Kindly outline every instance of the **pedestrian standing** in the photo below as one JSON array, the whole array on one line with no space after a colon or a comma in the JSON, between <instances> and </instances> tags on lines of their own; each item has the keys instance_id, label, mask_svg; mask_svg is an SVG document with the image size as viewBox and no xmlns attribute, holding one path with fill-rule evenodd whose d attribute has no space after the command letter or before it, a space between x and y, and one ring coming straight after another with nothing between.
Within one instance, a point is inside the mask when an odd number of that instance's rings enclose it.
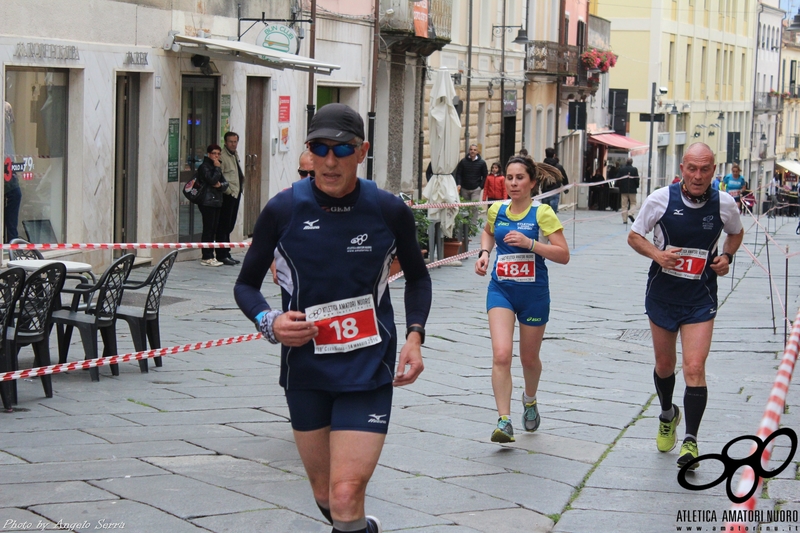
<instances>
[{"instance_id":1,"label":"pedestrian standing","mask_svg":"<svg viewBox=\"0 0 800 533\"><path fill-rule=\"evenodd\" d=\"M727 275L734 255L741 244L744 234L737 207L731 196L712 189L711 184L715 169L715 157L711 148L700 142L688 147L680 167L683 178L681 182L657 190L646 199L628 236L628 243L636 252L651 259L644 305L650 321L655 357L654 382L661 408L656 444L659 452L670 452L677 444L677 427L681 420L681 411L673 402L677 359L676 346L679 332L682 345L682 367L686 386L683 403L686 421L686 431L677 462L679 468L698 456L697 435L706 406L708 394L705 369L712 339L714 319L717 312L717 276ZM719 240L723 231L727 234L721 254L719 250ZM654 229L654 236L652 244L645 236Z\"/></svg>"},{"instance_id":2,"label":"pedestrian standing","mask_svg":"<svg viewBox=\"0 0 800 533\"><path fill-rule=\"evenodd\" d=\"M362 117L345 104L327 104L314 115L305 141L313 159L314 177L298 180L270 200L256 222L252 245L245 257L235 288L236 301L246 316L255 322L267 341L282 344L280 382L284 388L296 445L321 513L332 523L334 533L376 533L382 531L378 519L365 515L365 490L379 459L390 421L393 387L412 384L424 368L420 349L425 337L424 329L431 303L431 281L417 244L413 212L399 198L356 176L357 169L368 153ZM389 268L395 253L402 264L405 277L405 340L395 369L398 339L387 281ZM276 253L284 260L278 262L282 292L282 309L271 309L259 289Z\"/></svg>"},{"instance_id":3,"label":"pedestrian standing","mask_svg":"<svg viewBox=\"0 0 800 533\"><path fill-rule=\"evenodd\" d=\"M202 201L197 205L202 217L202 233L201 238L202 242L214 242L217 234L220 221L220 214L223 201L223 194L228 185L222 173L220 160L222 148L216 144L210 144L207 149L207 153L196 172L196 178L198 182L204 185ZM214 258L214 248L202 248L202 254L201 265L206 266L218 267L224 264Z\"/></svg>"},{"instance_id":4,"label":"pedestrian standing","mask_svg":"<svg viewBox=\"0 0 800 533\"><path fill-rule=\"evenodd\" d=\"M215 242L230 242L230 235L236 224L244 180L244 175L241 169L241 165L237 151L239 136L236 132L229 131L224 134L224 145L220 159L222 173L229 185L223 194L223 201L220 210L220 219L215 237ZM216 260L226 265L233 266L241 262L231 257L230 248L217 248Z\"/></svg>"},{"instance_id":5,"label":"pedestrian standing","mask_svg":"<svg viewBox=\"0 0 800 533\"><path fill-rule=\"evenodd\" d=\"M545 153L546 156L543 162L558 169L561 174L561 180L557 180L551 184L542 184L541 190L543 193L551 191L567 185L569 183L567 174L564 168L560 163L558 158L556 157L554 148L546 148ZM542 203L549 204L557 215L561 192L541 199Z\"/></svg>"},{"instance_id":6,"label":"pedestrian standing","mask_svg":"<svg viewBox=\"0 0 800 533\"><path fill-rule=\"evenodd\" d=\"M473 144L469 147L467 156L462 159L458 164L455 170L455 181L461 197L467 202L476 202L481 200L482 195L482 191L488 172L485 161L481 157L477 145ZM470 220L473 225L477 224L478 210L471 206L470 211Z\"/></svg>"},{"instance_id":7,"label":"pedestrian standing","mask_svg":"<svg viewBox=\"0 0 800 533\"><path fill-rule=\"evenodd\" d=\"M484 186L482 200L485 201L496 201L508 199L505 183L505 178L503 174L499 163L493 163L491 167L491 171L487 176Z\"/></svg>"},{"instance_id":8,"label":"pedestrian standing","mask_svg":"<svg viewBox=\"0 0 800 533\"><path fill-rule=\"evenodd\" d=\"M522 399L523 405L522 426L527 431L535 431L541 422L537 402L537 393L542 367L539 353L546 325L549 319L550 297L546 259L565 265L570 256L562 226L549 204L532 204L532 196L536 194L543 177L536 164L529 158L516 156L510 159L506 168L505 181L510 202L497 202L490 207L487 222L481 235L481 247L474 271L481 276L486 275L492 248L497 245L497 255L487 293L487 308L493 355L492 372L492 385L499 418L491 437L492 442L513 442L515 438L510 418L511 410L512 383L511 368L515 322L519 322L519 351L525 383Z\"/></svg>"},{"instance_id":9,"label":"pedestrian standing","mask_svg":"<svg viewBox=\"0 0 800 533\"><path fill-rule=\"evenodd\" d=\"M619 179L615 182L620 191L622 222L627 223L628 218L631 222L635 221L634 215L636 211L637 203L637 193L640 182L637 168L633 166L633 160L628 158L625 165L618 170L617 175Z\"/></svg>"}]
</instances>

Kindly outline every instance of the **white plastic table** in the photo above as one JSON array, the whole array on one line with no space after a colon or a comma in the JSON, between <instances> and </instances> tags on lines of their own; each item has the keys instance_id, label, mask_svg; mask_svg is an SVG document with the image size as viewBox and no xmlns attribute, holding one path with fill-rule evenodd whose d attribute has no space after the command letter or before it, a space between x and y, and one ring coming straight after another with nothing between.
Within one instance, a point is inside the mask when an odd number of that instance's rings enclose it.
<instances>
[{"instance_id":1,"label":"white plastic table","mask_svg":"<svg viewBox=\"0 0 800 533\"><path fill-rule=\"evenodd\" d=\"M87 263L81 262L50 259L15 259L7 262L8 266L13 267L18 267L22 268L27 272L32 272L53 263L60 263L65 266L67 274L85 274L91 277L93 281L97 280L92 272L92 265Z\"/></svg>"}]
</instances>

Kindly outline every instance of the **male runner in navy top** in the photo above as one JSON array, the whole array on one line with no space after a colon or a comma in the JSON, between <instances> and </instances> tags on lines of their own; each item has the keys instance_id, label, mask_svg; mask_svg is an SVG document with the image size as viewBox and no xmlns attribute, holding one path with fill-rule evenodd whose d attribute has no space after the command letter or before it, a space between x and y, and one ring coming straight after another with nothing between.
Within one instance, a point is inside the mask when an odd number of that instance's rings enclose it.
<instances>
[{"instance_id":1,"label":"male runner in navy top","mask_svg":"<svg viewBox=\"0 0 800 533\"><path fill-rule=\"evenodd\" d=\"M367 154L370 144L364 141L363 119L353 109L341 104L327 104L313 117L305 143L313 158L314 177L298 181L268 201L255 226L252 245L246 256L235 289L236 300L243 313L255 322L268 341L282 344L280 382L285 390L296 445L309 478L318 507L333 526L333 532L380 533L380 521L364 514L365 488L378 462L390 419L393 386L412 384L423 370L421 351L431 300L431 282L417 243L413 214L402 201L368 181L357 178L357 168ZM396 367L397 336L387 282L389 267L396 253L405 273L406 340ZM274 258L283 295L281 309L271 309L259 290Z\"/></svg>"},{"instance_id":2,"label":"male runner in navy top","mask_svg":"<svg viewBox=\"0 0 800 533\"><path fill-rule=\"evenodd\" d=\"M730 195L721 193L711 187L715 169L714 153L706 144L696 143L688 148L681 163L682 181L657 190L645 202L628 235L628 244L640 254L652 259L647 285L645 305L650 322L655 355L654 382L662 409L656 442L659 452L670 452L678 442L676 430L681 418L681 411L672 402L675 379L677 334L681 334L684 379L686 384L684 402L686 432L677 463L679 468L698 456L697 434L707 401L705 363L709 353L717 307L717 276L726 275L735 254L742 242L744 233L735 201ZM727 234L721 254L717 247L723 230ZM651 230L655 230L652 244L645 237Z\"/></svg>"}]
</instances>

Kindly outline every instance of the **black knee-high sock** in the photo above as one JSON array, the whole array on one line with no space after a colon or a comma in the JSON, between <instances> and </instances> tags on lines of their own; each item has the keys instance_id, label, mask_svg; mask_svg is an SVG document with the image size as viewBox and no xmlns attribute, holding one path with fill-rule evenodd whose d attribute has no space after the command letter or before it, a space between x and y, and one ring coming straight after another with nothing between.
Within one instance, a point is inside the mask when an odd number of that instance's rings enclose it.
<instances>
[{"instance_id":1,"label":"black knee-high sock","mask_svg":"<svg viewBox=\"0 0 800 533\"><path fill-rule=\"evenodd\" d=\"M666 378L662 378L658 376L655 369L653 375L656 389L662 411L671 411L673 404L673 394L675 383L675 377L674 373Z\"/></svg>"},{"instance_id":2,"label":"black knee-high sock","mask_svg":"<svg viewBox=\"0 0 800 533\"><path fill-rule=\"evenodd\" d=\"M686 386L684 397L684 406L686 425L686 437L692 437L696 440L697 435L707 402L707 387L690 387Z\"/></svg>"},{"instance_id":3,"label":"black knee-high sock","mask_svg":"<svg viewBox=\"0 0 800 533\"><path fill-rule=\"evenodd\" d=\"M333 521L330 509L324 507L319 503L320 502L315 500L318 507L320 511L330 524L333 524Z\"/></svg>"},{"instance_id":4,"label":"black knee-high sock","mask_svg":"<svg viewBox=\"0 0 800 533\"><path fill-rule=\"evenodd\" d=\"M338 529L335 526L332 530L332 533L367 533L367 529L365 528L357 530L348 530L346 531Z\"/></svg>"}]
</instances>

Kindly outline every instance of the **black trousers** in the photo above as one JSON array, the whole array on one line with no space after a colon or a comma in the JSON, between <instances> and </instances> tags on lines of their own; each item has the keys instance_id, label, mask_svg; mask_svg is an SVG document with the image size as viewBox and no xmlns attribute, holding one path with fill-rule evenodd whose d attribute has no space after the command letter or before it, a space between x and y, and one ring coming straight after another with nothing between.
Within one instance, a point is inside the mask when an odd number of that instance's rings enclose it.
<instances>
[{"instance_id":1,"label":"black trousers","mask_svg":"<svg viewBox=\"0 0 800 533\"><path fill-rule=\"evenodd\" d=\"M220 211L219 220L214 237L214 242L230 242L230 234L235 226L240 202L240 196L235 198L227 194L223 194L223 202ZM230 257L230 248L216 248L216 258L221 261L222 259Z\"/></svg>"},{"instance_id":2,"label":"black trousers","mask_svg":"<svg viewBox=\"0 0 800 533\"><path fill-rule=\"evenodd\" d=\"M198 207L202 216L202 231L201 242L214 242L216 233L217 233L220 219L221 208L198 205ZM204 248L202 251L202 259L212 259L214 256L214 249L208 249Z\"/></svg>"}]
</instances>

